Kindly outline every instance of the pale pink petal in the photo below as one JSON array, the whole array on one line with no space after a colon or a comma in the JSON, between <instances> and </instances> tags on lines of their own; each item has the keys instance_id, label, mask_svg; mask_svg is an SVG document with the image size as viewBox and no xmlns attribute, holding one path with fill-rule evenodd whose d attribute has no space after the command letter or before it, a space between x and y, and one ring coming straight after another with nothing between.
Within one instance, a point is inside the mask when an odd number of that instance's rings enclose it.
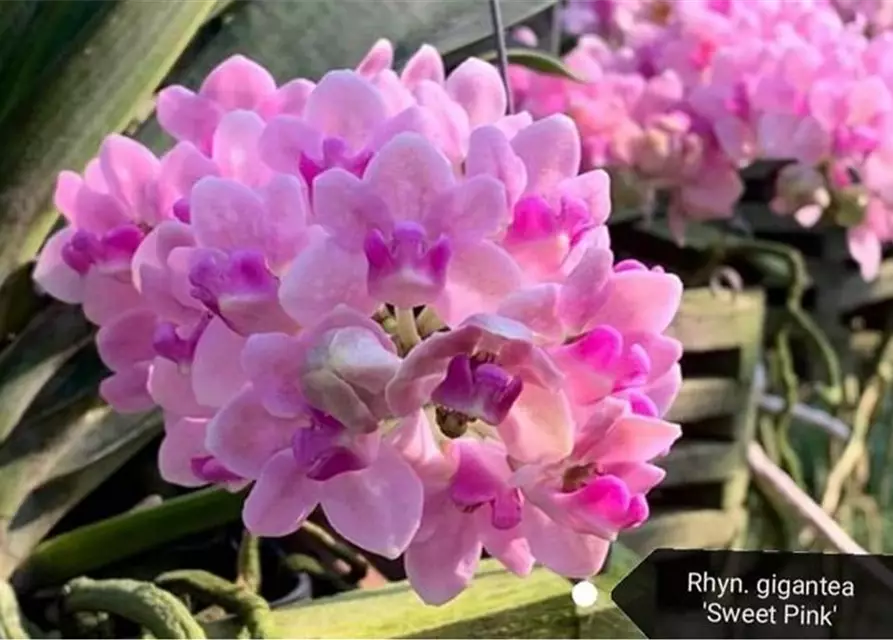
<instances>
[{"instance_id":1,"label":"pale pink petal","mask_svg":"<svg viewBox=\"0 0 893 640\"><path fill-rule=\"evenodd\" d=\"M386 69L390 69L393 63L394 51L392 43L388 39L382 38L375 42L367 54L356 67L356 72L367 77L371 77Z\"/></svg>"},{"instance_id":2,"label":"pale pink petal","mask_svg":"<svg viewBox=\"0 0 893 640\"><path fill-rule=\"evenodd\" d=\"M470 125L474 127L493 123L505 114L507 104L506 93L500 74L493 65L476 58L468 58L450 74L445 83L445 87L450 96L460 104L468 113Z\"/></svg>"},{"instance_id":3,"label":"pale pink petal","mask_svg":"<svg viewBox=\"0 0 893 640\"><path fill-rule=\"evenodd\" d=\"M379 91L367 80L351 71L338 70L327 73L309 96L303 114L304 120L326 136L339 138L347 143L352 150L358 151L367 143L373 131L382 124L387 116L386 106Z\"/></svg>"},{"instance_id":4,"label":"pale pink petal","mask_svg":"<svg viewBox=\"0 0 893 640\"><path fill-rule=\"evenodd\" d=\"M312 326L317 319L341 304L345 304L358 311L371 315L378 304L367 294L367 274L368 264L363 254L343 250L330 238L322 237L308 246L297 258L283 277L280 288L280 302L284 310L299 323L305 326Z\"/></svg>"},{"instance_id":5,"label":"pale pink petal","mask_svg":"<svg viewBox=\"0 0 893 640\"><path fill-rule=\"evenodd\" d=\"M255 109L263 100L276 91L276 82L270 73L261 65L241 55L234 55L221 63L209 74L202 84L200 91L200 95L214 101L226 110Z\"/></svg>"},{"instance_id":6,"label":"pale pink petal","mask_svg":"<svg viewBox=\"0 0 893 640\"><path fill-rule=\"evenodd\" d=\"M258 114L251 111L231 111L223 117L214 133L212 147L212 159L219 168L222 175L250 186L261 186L272 176L271 170L261 161L259 153L259 141L265 127L264 121Z\"/></svg>"},{"instance_id":7,"label":"pale pink petal","mask_svg":"<svg viewBox=\"0 0 893 640\"><path fill-rule=\"evenodd\" d=\"M61 171L57 177L53 200L54 205L69 223L74 223L76 218L77 204L77 196L84 183L80 175L72 171Z\"/></svg>"},{"instance_id":8,"label":"pale pink petal","mask_svg":"<svg viewBox=\"0 0 893 640\"><path fill-rule=\"evenodd\" d=\"M342 246L360 251L370 230L377 230L387 237L393 229L393 222L388 213L388 208L366 184L352 174L340 168L333 168L318 176L314 182L314 201L315 221L331 232Z\"/></svg>"},{"instance_id":9,"label":"pale pink petal","mask_svg":"<svg viewBox=\"0 0 893 640\"><path fill-rule=\"evenodd\" d=\"M224 466L241 476L248 478L257 478L266 462L277 452L290 446L292 436L298 425L292 420L280 419L270 415L261 404L257 389L247 387L221 408L208 425L206 445L210 453L219 459Z\"/></svg>"},{"instance_id":10,"label":"pale pink petal","mask_svg":"<svg viewBox=\"0 0 893 640\"><path fill-rule=\"evenodd\" d=\"M122 313L144 307L144 302L128 277L125 281L117 276L105 275L93 267L86 275L84 279L83 310L86 318L95 324L100 325L107 323Z\"/></svg>"},{"instance_id":11,"label":"pale pink petal","mask_svg":"<svg viewBox=\"0 0 893 640\"><path fill-rule=\"evenodd\" d=\"M578 533L555 523L539 509L528 503L524 506L524 516L522 527L533 554L537 561L556 573L565 577L581 579L589 578L601 570L606 560L610 545L609 541L590 535Z\"/></svg>"},{"instance_id":12,"label":"pale pink petal","mask_svg":"<svg viewBox=\"0 0 893 640\"><path fill-rule=\"evenodd\" d=\"M178 418L165 420L165 434L160 446L158 454L159 473L164 480L170 483L186 487L199 487L209 483L196 476L193 470L193 458L208 455L204 445L207 420L201 419Z\"/></svg>"},{"instance_id":13,"label":"pale pink petal","mask_svg":"<svg viewBox=\"0 0 893 640\"><path fill-rule=\"evenodd\" d=\"M75 226L80 229L88 230L94 233L101 234L132 221L132 215L124 210L122 203L109 194L96 191L88 186L79 190L76 200Z\"/></svg>"},{"instance_id":14,"label":"pale pink petal","mask_svg":"<svg viewBox=\"0 0 893 640\"><path fill-rule=\"evenodd\" d=\"M96 344L99 355L102 360L111 370L116 371L126 368L137 363L152 360L156 355L153 343L153 337L157 322L155 314L146 310L135 310L119 316L100 328L96 336Z\"/></svg>"},{"instance_id":15,"label":"pale pink petal","mask_svg":"<svg viewBox=\"0 0 893 640\"><path fill-rule=\"evenodd\" d=\"M609 473L616 476L624 482L631 493L646 493L662 482L666 475L666 471L661 468L649 463L622 463L609 466Z\"/></svg>"},{"instance_id":16,"label":"pale pink petal","mask_svg":"<svg viewBox=\"0 0 893 640\"><path fill-rule=\"evenodd\" d=\"M178 415L192 417L205 417L210 415L212 410L199 404L194 395L188 371L181 370L177 364L167 359L158 357L153 362L149 372L148 391L157 404L167 411Z\"/></svg>"},{"instance_id":17,"label":"pale pink petal","mask_svg":"<svg viewBox=\"0 0 893 640\"><path fill-rule=\"evenodd\" d=\"M103 174L111 194L127 205L133 218L139 222L158 223L158 197L155 180L159 172L160 162L151 151L135 140L116 134L107 137L100 148L99 160Z\"/></svg>"},{"instance_id":18,"label":"pale pink petal","mask_svg":"<svg viewBox=\"0 0 893 640\"><path fill-rule=\"evenodd\" d=\"M193 189L191 205L193 226L197 242L202 246L230 250L253 250L261 252L267 259L271 268L277 270L290 260L302 244L307 210L302 183L293 176L277 175L259 194L232 180L210 177L203 178Z\"/></svg>"},{"instance_id":19,"label":"pale pink petal","mask_svg":"<svg viewBox=\"0 0 893 640\"><path fill-rule=\"evenodd\" d=\"M191 142L180 142L161 158L158 176L159 204L160 214L169 217L171 213L171 208L178 199L188 195L191 189L202 177L218 174L217 165L203 154Z\"/></svg>"},{"instance_id":20,"label":"pale pink petal","mask_svg":"<svg viewBox=\"0 0 893 640\"><path fill-rule=\"evenodd\" d=\"M569 179L562 182L560 188L562 195L578 199L584 203L591 217L591 223L598 225L606 223L611 213L611 194L610 175L605 171L600 169L587 172Z\"/></svg>"},{"instance_id":21,"label":"pale pink petal","mask_svg":"<svg viewBox=\"0 0 893 640\"><path fill-rule=\"evenodd\" d=\"M37 285L55 299L71 304L77 304L83 300L85 287L84 278L77 272L70 268L62 258L62 250L77 230L72 227L67 227L58 231L49 238L39 254L34 268L33 277Z\"/></svg>"},{"instance_id":22,"label":"pale pink petal","mask_svg":"<svg viewBox=\"0 0 893 640\"><path fill-rule=\"evenodd\" d=\"M364 176L365 181L385 204L394 220L420 220L440 193L453 185L455 181L452 168L447 160L428 140L414 133L405 133L397 136L385 145L369 164Z\"/></svg>"},{"instance_id":23,"label":"pale pink petal","mask_svg":"<svg viewBox=\"0 0 893 640\"><path fill-rule=\"evenodd\" d=\"M527 181L527 170L523 160L516 155L506 135L494 126L485 126L474 129L470 136L468 153L465 163L466 176L487 175L495 177L505 185L508 206L513 206L524 191Z\"/></svg>"},{"instance_id":24,"label":"pale pink petal","mask_svg":"<svg viewBox=\"0 0 893 640\"><path fill-rule=\"evenodd\" d=\"M497 559L508 569L513 573L521 577L529 576L534 566L535 560L531 553L529 545L520 526L505 530L497 529L491 526L492 513L491 509L479 509L475 514L484 547L489 554Z\"/></svg>"},{"instance_id":25,"label":"pale pink petal","mask_svg":"<svg viewBox=\"0 0 893 640\"><path fill-rule=\"evenodd\" d=\"M859 266L863 280L873 280L878 274L882 257L882 252L880 240L867 224L847 230L847 243L850 254Z\"/></svg>"},{"instance_id":26,"label":"pale pink petal","mask_svg":"<svg viewBox=\"0 0 893 640\"><path fill-rule=\"evenodd\" d=\"M294 176L281 174L273 177L260 191L265 207L265 215L263 221L255 221L264 225L263 234L264 246L263 250L271 269L276 273L288 263L304 248L307 222L310 211L307 190L303 180Z\"/></svg>"},{"instance_id":27,"label":"pale pink petal","mask_svg":"<svg viewBox=\"0 0 893 640\"><path fill-rule=\"evenodd\" d=\"M514 138L520 131L530 126L534 120L531 114L526 111L505 116L500 119L493 125L510 140Z\"/></svg>"},{"instance_id":28,"label":"pale pink petal","mask_svg":"<svg viewBox=\"0 0 893 640\"><path fill-rule=\"evenodd\" d=\"M467 148L471 127L468 121L468 115L462 107L450 98L443 86L432 81L426 80L419 83L414 90L415 101L433 116L438 125L431 139L453 165L459 165L467 154Z\"/></svg>"},{"instance_id":29,"label":"pale pink petal","mask_svg":"<svg viewBox=\"0 0 893 640\"><path fill-rule=\"evenodd\" d=\"M643 270L629 270L613 274L605 290L606 297L601 307L589 318L588 328L603 324L620 328L628 332L638 332L661 333L666 330L678 311L681 300L683 288L682 282L677 276L657 271Z\"/></svg>"},{"instance_id":30,"label":"pale pink petal","mask_svg":"<svg viewBox=\"0 0 893 640\"><path fill-rule=\"evenodd\" d=\"M257 110L266 120L278 115L288 115L299 116L303 114L308 97L316 86L314 82L303 78L299 78L288 82L282 86L271 96L264 100Z\"/></svg>"},{"instance_id":31,"label":"pale pink petal","mask_svg":"<svg viewBox=\"0 0 893 640\"><path fill-rule=\"evenodd\" d=\"M242 369L239 356L246 342L246 338L234 332L219 318L213 318L197 341L193 362L191 366L193 392L198 402L207 407L221 407L234 397L242 388L248 379Z\"/></svg>"},{"instance_id":32,"label":"pale pink petal","mask_svg":"<svg viewBox=\"0 0 893 640\"><path fill-rule=\"evenodd\" d=\"M444 489L455 472L459 459L455 456L445 456L434 435L434 431L437 427L432 425L425 411L419 410L401 419L393 430L388 433L384 441L402 456L411 466L422 481L426 491Z\"/></svg>"},{"instance_id":33,"label":"pale pink petal","mask_svg":"<svg viewBox=\"0 0 893 640\"><path fill-rule=\"evenodd\" d=\"M618 419L598 441L588 450L588 456L602 464L608 464L620 462L646 462L665 453L682 434L679 425L654 418L635 415L627 415Z\"/></svg>"},{"instance_id":34,"label":"pale pink petal","mask_svg":"<svg viewBox=\"0 0 893 640\"><path fill-rule=\"evenodd\" d=\"M138 413L155 408L155 403L147 390L148 374L148 364L137 365L115 373L101 382L99 390L100 396L116 411L123 414Z\"/></svg>"},{"instance_id":35,"label":"pale pink petal","mask_svg":"<svg viewBox=\"0 0 893 640\"><path fill-rule=\"evenodd\" d=\"M445 235L458 242L468 241L472 242L493 237L505 229L510 222L510 218L505 189L502 183L493 176L479 175L468 179L442 194L432 205L427 214L423 218L424 225L433 238Z\"/></svg>"},{"instance_id":36,"label":"pale pink petal","mask_svg":"<svg viewBox=\"0 0 893 640\"><path fill-rule=\"evenodd\" d=\"M344 538L363 549L390 559L395 559L403 553L417 531L421 520L424 494L421 481L406 461L393 449L387 446L381 446L375 462L365 470L337 475L326 482L322 499L322 507L330 524Z\"/></svg>"},{"instance_id":37,"label":"pale pink petal","mask_svg":"<svg viewBox=\"0 0 893 640\"><path fill-rule=\"evenodd\" d=\"M581 162L581 146L579 134L573 120L566 116L559 114L538 121L518 133L512 141L512 147L527 167L528 180L525 194L548 194L561 182L578 174Z\"/></svg>"},{"instance_id":38,"label":"pale pink petal","mask_svg":"<svg viewBox=\"0 0 893 640\"><path fill-rule=\"evenodd\" d=\"M408 580L413 589L427 605L442 605L456 597L470 584L478 567L483 547L477 532L470 518L456 510L449 515L438 520L436 535L428 540L410 545L404 557L404 564Z\"/></svg>"},{"instance_id":39,"label":"pale pink petal","mask_svg":"<svg viewBox=\"0 0 893 640\"><path fill-rule=\"evenodd\" d=\"M290 335L279 333L265 333L249 336L241 355L241 369L251 380L265 409L273 415L282 418L301 415L306 408L306 402L300 389L300 374L306 358L306 347L303 342Z\"/></svg>"},{"instance_id":40,"label":"pale pink petal","mask_svg":"<svg viewBox=\"0 0 893 640\"><path fill-rule=\"evenodd\" d=\"M519 321L541 336L545 341L561 341L564 336L564 328L558 313L558 307L560 295L560 285L548 283L517 290L508 296L500 305L497 311L499 315Z\"/></svg>"},{"instance_id":41,"label":"pale pink petal","mask_svg":"<svg viewBox=\"0 0 893 640\"><path fill-rule=\"evenodd\" d=\"M565 394L534 385L527 384L505 421L497 427L510 456L522 462L553 462L564 458L573 450L574 438L574 422L570 404Z\"/></svg>"},{"instance_id":42,"label":"pale pink petal","mask_svg":"<svg viewBox=\"0 0 893 640\"><path fill-rule=\"evenodd\" d=\"M520 286L523 276L521 269L508 253L490 241L454 247L452 258L448 268L447 282L444 293L434 305L440 317L448 324L455 324L474 314L495 311L504 298Z\"/></svg>"},{"instance_id":43,"label":"pale pink petal","mask_svg":"<svg viewBox=\"0 0 893 640\"><path fill-rule=\"evenodd\" d=\"M643 392L650 398L655 405L659 416L664 416L672 406L677 397L682 385L682 373L680 365L676 364L671 367L670 370L658 378L650 382L643 388Z\"/></svg>"},{"instance_id":44,"label":"pale pink petal","mask_svg":"<svg viewBox=\"0 0 893 640\"><path fill-rule=\"evenodd\" d=\"M161 127L176 139L194 143L204 151L209 151L211 139L222 114L221 108L208 98L197 95L182 86L172 86L161 90L156 99L156 113Z\"/></svg>"},{"instance_id":45,"label":"pale pink petal","mask_svg":"<svg viewBox=\"0 0 893 640\"><path fill-rule=\"evenodd\" d=\"M402 111L413 106L415 102L413 95L410 91L401 81L398 75L392 69L384 69L377 74L373 79L373 83L379 90L386 105L387 112L390 116L394 116L398 114Z\"/></svg>"},{"instance_id":46,"label":"pale pink petal","mask_svg":"<svg viewBox=\"0 0 893 640\"><path fill-rule=\"evenodd\" d=\"M247 529L256 535L267 537L282 537L297 530L319 503L321 484L306 478L296 465L292 451L288 449L280 451L270 458L250 492L243 507L243 520Z\"/></svg>"},{"instance_id":47,"label":"pale pink petal","mask_svg":"<svg viewBox=\"0 0 893 640\"><path fill-rule=\"evenodd\" d=\"M290 115L281 115L273 118L267 123L258 141L258 152L262 160L273 170L284 173L298 174L300 169L300 159L303 154L317 155L321 152L322 144L322 136L300 118Z\"/></svg>"},{"instance_id":48,"label":"pale pink petal","mask_svg":"<svg viewBox=\"0 0 893 640\"><path fill-rule=\"evenodd\" d=\"M400 78L406 86L411 88L422 81L430 81L440 84L444 83L445 73L443 61L435 47L426 44L421 46L417 51L407 62L401 73Z\"/></svg>"}]
</instances>

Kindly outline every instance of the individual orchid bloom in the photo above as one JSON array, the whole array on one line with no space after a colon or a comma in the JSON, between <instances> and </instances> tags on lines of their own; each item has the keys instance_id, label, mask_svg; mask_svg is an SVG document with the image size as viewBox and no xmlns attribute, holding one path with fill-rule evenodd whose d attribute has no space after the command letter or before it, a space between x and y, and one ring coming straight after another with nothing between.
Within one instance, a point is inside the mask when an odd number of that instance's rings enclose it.
<instances>
[{"instance_id":1,"label":"individual orchid bloom","mask_svg":"<svg viewBox=\"0 0 893 640\"><path fill-rule=\"evenodd\" d=\"M418 528L423 508L423 486L416 473L379 431L368 433L354 433L335 419L309 406L287 417L275 417L264 408L261 389L249 385L217 413L208 425L206 445L211 454L227 469L254 482L243 509L243 519L248 529L257 535L272 537L284 536L298 529L318 504L333 528L347 540L368 551L390 558L396 558L405 550Z\"/></svg>"},{"instance_id":2,"label":"individual orchid bloom","mask_svg":"<svg viewBox=\"0 0 893 640\"><path fill-rule=\"evenodd\" d=\"M312 324L314 319L343 303L369 314L384 302L405 309L430 303L444 321L451 322L466 317L471 311L491 308L520 282L522 274L516 263L492 240L507 223L506 199L503 186L497 179L484 175L458 180L444 155L419 134L403 133L392 139L374 157L361 179L341 169L332 169L319 176L314 183L315 222L327 232L299 254L283 279L279 297L283 307L300 324Z\"/></svg>"},{"instance_id":3,"label":"individual orchid bloom","mask_svg":"<svg viewBox=\"0 0 893 640\"><path fill-rule=\"evenodd\" d=\"M187 255L188 279L192 286L191 295L222 320L234 331L243 335L267 331L292 331L298 326L283 310L278 301L280 276L308 241L306 189L299 178L278 173L262 188L255 190L233 180L211 177L200 180L190 194L191 226L195 240L195 248Z\"/></svg>"},{"instance_id":4,"label":"individual orchid bloom","mask_svg":"<svg viewBox=\"0 0 893 640\"><path fill-rule=\"evenodd\" d=\"M377 88L360 74L350 71L329 71L309 94L301 116L283 115L271 118L260 139L260 148L264 161L275 170L302 176L307 185L311 185L315 177L327 169L339 167L359 176L363 174L380 139L387 134L383 129L388 117L385 101Z\"/></svg>"},{"instance_id":5,"label":"individual orchid bloom","mask_svg":"<svg viewBox=\"0 0 893 640\"><path fill-rule=\"evenodd\" d=\"M510 141L495 127L483 127L473 132L466 168L467 176L489 175L500 179L505 186L509 204L512 208L512 219L501 240L502 246L508 251L533 281L561 279L563 270L571 264L574 251L586 246L593 241L604 242L606 231L603 226L610 212L610 195L609 178L604 171L596 170L580 174L581 151L579 134L572 120L564 115L557 115L539 121L521 131Z\"/></svg>"},{"instance_id":6,"label":"individual orchid bloom","mask_svg":"<svg viewBox=\"0 0 893 640\"><path fill-rule=\"evenodd\" d=\"M552 360L565 376L565 391L576 406L590 405L610 395L626 398L636 411L644 415L663 416L671 406L681 386L681 343L663 334L678 311L682 295L682 283L677 277L631 260L623 261L612 266L613 256L608 249L590 248L562 285L552 283L520 289L506 299L499 309L500 314L523 323L532 329Z\"/></svg>"},{"instance_id":7,"label":"individual orchid bloom","mask_svg":"<svg viewBox=\"0 0 893 640\"><path fill-rule=\"evenodd\" d=\"M546 464L515 464L514 484L522 489L524 497L549 517L554 523L583 535L591 535L611 541L621 532L639 525L647 519L649 513L646 494L663 479L665 472L651 463L654 459L665 454L681 434L680 426L659 419L634 413L626 402L613 398L608 398L592 406L588 416L578 422L574 437L573 451L564 459Z\"/></svg>"},{"instance_id":8,"label":"individual orchid bloom","mask_svg":"<svg viewBox=\"0 0 893 640\"><path fill-rule=\"evenodd\" d=\"M198 178L208 170L207 162L196 149L186 144L178 145L159 160L150 151L131 139L113 134L102 144L99 157L89 163L83 177L69 171L62 172L57 182L54 202L69 224L49 238L38 258L35 274L36 282L51 295L66 302L83 304L88 319L97 324L103 324L122 312L138 307L142 302L131 281L130 262L148 229L173 215L173 206Z\"/></svg>"},{"instance_id":9,"label":"individual orchid bloom","mask_svg":"<svg viewBox=\"0 0 893 640\"><path fill-rule=\"evenodd\" d=\"M459 435L469 429L481 428L499 435L512 456L522 460L555 459L567 454L571 445L571 403L561 387L564 378L544 350L534 345L534 332L519 322L493 315L476 314L449 331L435 334L410 351L385 391L391 410L397 415L406 415L422 407L434 406L438 417L438 424L445 433Z\"/></svg>"},{"instance_id":10,"label":"individual orchid bloom","mask_svg":"<svg viewBox=\"0 0 893 640\"><path fill-rule=\"evenodd\" d=\"M191 418L166 414L164 418L164 436L160 445L158 455L159 472L163 480L176 485L186 487L199 487L209 485L221 486L230 491L239 491L248 484L244 479L228 470L213 456L209 454L205 446L205 440L208 422L208 418Z\"/></svg>"},{"instance_id":11,"label":"individual orchid bloom","mask_svg":"<svg viewBox=\"0 0 893 640\"><path fill-rule=\"evenodd\" d=\"M336 419L352 431L371 432L378 428L379 421L391 416L384 395L386 385L395 375L401 363L393 342L377 323L345 306L340 306L297 336L275 333L254 335L249 338L242 354L242 368L254 385L265 409L275 416L286 418L304 410L306 402Z\"/></svg>"},{"instance_id":12,"label":"individual orchid bloom","mask_svg":"<svg viewBox=\"0 0 893 640\"><path fill-rule=\"evenodd\" d=\"M442 605L456 597L471 583L484 550L515 574L523 578L532 571L534 559L522 534L522 497L520 491L509 483L512 471L508 464L505 449L499 441L462 437L448 442L443 451L436 445L428 421L420 419L412 436L412 446L401 449L421 478L425 491L425 503L420 526L404 555L404 564L409 583L427 605ZM411 440L405 433L401 440Z\"/></svg>"},{"instance_id":13,"label":"individual orchid bloom","mask_svg":"<svg viewBox=\"0 0 893 640\"><path fill-rule=\"evenodd\" d=\"M314 84L309 80L297 79L278 87L272 75L261 65L241 55L235 55L222 62L208 75L196 93L180 85L169 86L158 94L156 104L157 114L162 128L178 140L191 142L209 156L215 149L214 137L218 126L227 113L241 110L254 112L264 117L285 113L300 115L308 94L312 91Z\"/></svg>"}]
</instances>

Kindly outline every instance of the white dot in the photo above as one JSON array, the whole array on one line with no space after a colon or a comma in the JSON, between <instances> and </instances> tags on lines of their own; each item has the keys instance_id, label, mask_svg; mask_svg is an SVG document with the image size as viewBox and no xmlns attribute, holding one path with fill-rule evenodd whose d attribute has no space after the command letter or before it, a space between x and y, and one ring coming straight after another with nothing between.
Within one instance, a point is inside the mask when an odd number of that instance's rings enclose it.
<instances>
[{"instance_id":1,"label":"white dot","mask_svg":"<svg viewBox=\"0 0 893 640\"><path fill-rule=\"evenodd\" d=\"M582 581L575 584L572 589L571 595L574 605L585 608L593 606L596 602L598 598L598 589L594 584L588 581Z\"/></svg>"}]
</instances>

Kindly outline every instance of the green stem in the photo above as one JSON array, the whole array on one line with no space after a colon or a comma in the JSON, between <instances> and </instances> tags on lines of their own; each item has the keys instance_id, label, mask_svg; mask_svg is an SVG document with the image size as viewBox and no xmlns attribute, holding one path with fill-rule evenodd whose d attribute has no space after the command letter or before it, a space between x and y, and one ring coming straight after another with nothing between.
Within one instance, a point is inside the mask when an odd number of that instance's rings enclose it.
<instances>
[{"instance_id":1,"label":"green stem","mask_svg":"<svg viewBox=\"0 0 893 640\"><path fill-rule=\"evenodd\" d=\"M790 441L790 429L793 419L793 410L798 401L797 382L790 346L790 327L784 327L779 332L776 338L776 349L778 361L779 374L784 391L785 405L784 410L777 416L775 432L778 450L790 476L797 485L805 489L805 481L800 460Z\"/></svg>"},{"instance_id":2,"label":"green stem","mask_svg":"<svg viewBox=\"0 0 893 640\"><path fill-rule=\"evenodd\" d=\"M263 598L243 586L226 580L206 571L198 570L176 570L161 575L156 578L156 584L173 591L184 592L205 604L219 606L238 617L246 627L250 638L263 639L276 637L269 605Z\"/></svg>"},{"instance_id":3,"label":"green stem","mask_svg":"<svg viewBox=\"0 0 893 640\"><path fill-rule=\"evenodd\" d=\"M204 640L206 636L202 628L182 602L172 594L149 583L132 580L93 580L89 578L77 578L66 585L63 592L65 610L71 613L85 611L104 611L136 623L148 630L156 639Z\"/></svg>"},{"instance_id":4,"label":"green stem","mask_svg":"<svg viewBox=\"0 0 893 640\"><path fill-rule=\"evenodd\" d=\"M220 489L211 488L198 491L166 501L155 507L124 514L65 533L45 541L37 547L20 570L20 580L31 588L60 583L72 578L190 535L207 531L238 520L244 495L230 493Z\"/></svg>"},{"instance_id":5,"label":"green stem","mask_svg":"<svg viewBox=\"0 0 893 640\"><path fill-rule=\"evenodd\" d=\"M246 530L243 534L239 548L238 555L238 565L237 570L238 582L243 585L253 593L259 592L262 578L260 555L260 543L259 539L251 534Z\"/></svg>"}]
</instances>

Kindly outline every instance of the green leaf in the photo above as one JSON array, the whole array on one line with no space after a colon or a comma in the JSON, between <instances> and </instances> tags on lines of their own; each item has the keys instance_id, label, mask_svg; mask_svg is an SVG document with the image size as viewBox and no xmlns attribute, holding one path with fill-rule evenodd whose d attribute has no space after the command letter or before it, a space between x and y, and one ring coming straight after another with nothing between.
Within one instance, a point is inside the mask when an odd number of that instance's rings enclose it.
<instances>
[{"instance_id":1,"label":"green leaf","mask_svg":"<svg viewBox=\"0 0 893 640\"><path fill-rule=\"evenodd\" d=\"M387 38L394 42L396 62L401 65L421 44L432 44L445 54L488 38L493 34L487 0L451 0L447 2L429 2L413 0L329 0L325 2L246 2L232 8L217 33L186 51L181 61L166 80L164 84L181 84L195 88L214 67L231 55L242 54L262 64L281 82L297 77L319 78L330 69L355 67L378 38ZM556 0L501 0L505 26L511 26L554 5ZM140 130L138 138L156 151L168 148L170 141L153 119Z\"/></svg>"},{"instance_id":2,"label":"green leaf","mask_svg":"<svg viewBox=\"0 0 893 640\"><path fill-rule=\"evenodd\" d=\"M76 473L56 479L32 493L19 510L7 531L0 528L0 579L6 579L26 559L34 548L68 512L141 450L156 434L151 431L145 431L137 438L128 440L110 454ZM113 549L118 542L105 542ZM70 548L67 553L77 555Z\"/></svg>"},{"instance_id":3,"label":"green leaf","mask_svg":"<svg viewBox=\"0 0 893 640\"><path fill-rule=\"evenodd\" d=\"M30 588L59 583L117 561L160 546L188 535L210 530L239 519L244 496L212 488L198 491L166 501L157 506L127 513L52 538L40 544L22 567L19 581L27 584Z\"/></svg>"},{"instance_id":4,"label":"green leaf","mask_svg":"<svg viewBox=\"0 0 893 640\"><path fill-rule=\"evenodd\" d=\"M4 148L0 163L0 280L4 279L19 263L30 258L40 246L55 219L51 201L56 175L62 169L81 169L96 153L101 141L108 133L125 129L136 111L148 99L216 5L215 0L190 0L186 2L171 2L167 0L119 0L113 3L37 3L55 6L98 4L109 5L98 24L78 35L78 49L55 66L42 85L26 103L20 105L4 120L15 125L4 129ZM28 49L37 34L30 28L17 34L18 47Z\"/></svg>"},{"instance_id":5,"label":"green leaf","mask_svg":"<svg viewBox=\"0 0 893 640\"><path fill-rule=\"evenodd\" d=\"M581 83L586 83L585 79L578 75L560 59L540 50L528 48L509 48L507 54L509 63L518 65L544 74L557 76ZM495 63L498 59L498 54L495 50L479 56L484 60Z\"/></svg>"},{"instance_id":6,"label":"green leaf","mask_svg":"<svg viewBox=\"0 0 893 640\"><path fill-rule=\"evenodd\" d=\"M88 36L98 24L104 14L113 6L114 2L35 2L31 0L9 0L0 4L0 84L4 89L4 94L0 107L0 127L4 125L3 120L13 109L29 99L52 74L62 60L73 53L82 38ZM27 42L23 42L22 34L28 34Z\"/></svg>"},{"instance_id":7,"label":"green leaf","mask_svg":"<svg viewBox=\"0 0 893 640\"><path fill-rule=\"evenodd\" d=\"M58 303L54 303L34 317L24 330L0 355L0 445L5 441L43 387L72 355L89 341L94 333L91 326L87 323L78 307Z\"/></svg>"}]
</instances>

